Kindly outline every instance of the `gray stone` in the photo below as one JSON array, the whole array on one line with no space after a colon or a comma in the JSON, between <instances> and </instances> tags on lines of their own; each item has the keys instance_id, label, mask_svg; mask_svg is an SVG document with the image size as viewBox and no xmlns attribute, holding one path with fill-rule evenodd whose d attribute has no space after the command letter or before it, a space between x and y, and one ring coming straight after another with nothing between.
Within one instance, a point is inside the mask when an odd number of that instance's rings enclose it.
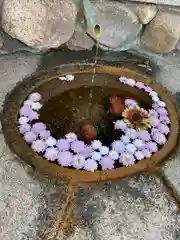
<instances>
[{"instance_id":1,"label":"gray stone","mask_svg":"<svg viewBox=\"0 0 180 240\"><path fill-rule=\"evenodd\" d=\"M151 3L158 4L167 5L180 6L180 0L131 0L132 2L136 2Z\"/></svg>"},{"instance_id":2,"label":"gray stone","mask_svg":"<svg viewBox=\"0 0 180 240\"><path fill-rule=\"evenodd\" d=\"M2 26L5 31L14 38L16 38L25 43L31 47L41 49L56 48L68 41L73 34L76 20L77 9L75 3L71 0L65 0L61 1L57 0L50 1L36 0L31 1L15 0L10 1L4 0L2 16Z\"/></svg>"},{"instance_id":3,"label":"gray stone","mask_svg":"<svg viewBox=\"0 0 180 240\"><path fill-rule=\"evenodd\" d=\"M66 44L67 47L71 50L88 50L92 49L95 43L93 39L89 37L86 33L76 31L71 38Z\"/></svg>"},{"instance_id":4,"label":"gray stone","mask_svg":"<svg viewBox=\"0 0 180 240\"><path fill-rule=\"evenodd\" d=\"M95 14L96 18L96 24L99 24L101 29L101 35L98 39L98 40L101 44L111 48L117 48L123 46L123 44L131 43L134 40L141 29L142 26L139 22L137 17L135 13L130 10L126 5L118 2L112 1L107 1L101 0L99 1L93 1L92 4L93 10ZM94 34L89 30L87 32L95 38Z\"/></svg>"},{"instance_id":5,"label":"gray stone","mask_svg":"<svg viewBox=\"0 0 180 240\"><path fill-rule=\"evenodd\" d=\"M174 49L177 42L180 36L180 16L178 13L171 11L159 11L156 16L146 27L142 37L142 43L147 47L153 51L159 53L161 52L166 53L171 51Z\"/></svg>"},{"instance_id":6,"label":"gray stone","mask_svg":"<svg viewBox=\"0 0 180 240\"><path fill-rule=\"evenodd\" d=\"M24 54L20 53L22 54L16 54L10 55L12 56L7 55L0 57L0 106L0 110L2 110L2 107L4 99L7 93L12 90L15 85L19 82L23 80L24 77L33 73L36 69L38 65L40 58L40 56L31 54L30 53Z\"/></svg>"},{"instance_id":7,"label":"gray stone","mask_svg":"<svg viewBox=\"0 0 180 240\"><path fill-rule=\"evenodd\" d=\"M155 16L157 12L157 7L154 5L146 4L148 5L139 5L137 8L137 14L142 24L148 24Z\"/></svg>"},{"instance_id":8,"label":"gray stone","mask_svg":"<svg viewBox=\"0 0 180 240\"><path fill-rule=\"evenodd\" d=\"M0 34L0 50L2 48L3 44L3 39L1 33Z\"/></svg>"}]
</instances>

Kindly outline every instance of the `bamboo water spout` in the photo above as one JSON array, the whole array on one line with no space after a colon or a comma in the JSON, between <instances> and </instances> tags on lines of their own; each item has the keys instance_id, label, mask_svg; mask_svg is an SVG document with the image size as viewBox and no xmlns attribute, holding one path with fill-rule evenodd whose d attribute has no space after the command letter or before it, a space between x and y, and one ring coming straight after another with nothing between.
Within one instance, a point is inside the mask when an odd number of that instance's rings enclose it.
<instances>
[{"instance_id":1,"label":"bamboo water spout","mask_svg":"<svg viewBox=\"0 0 180 240\"><path fill-rule=\"evenodd\" d=\"M92 6L89 0L83 0L83 4L84 12L86 20L86 21L88 27L92 32L96 38L99 38L101 35L101 28L99 24L97 24L95 14L93 10Z\"/></svg>"}]
</instances>

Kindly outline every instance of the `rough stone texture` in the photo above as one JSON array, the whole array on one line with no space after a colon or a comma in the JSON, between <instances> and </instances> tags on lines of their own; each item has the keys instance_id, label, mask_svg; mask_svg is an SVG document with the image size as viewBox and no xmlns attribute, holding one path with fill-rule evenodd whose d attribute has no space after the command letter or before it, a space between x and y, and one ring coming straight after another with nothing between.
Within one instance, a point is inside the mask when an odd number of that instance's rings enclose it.
<instances>
[{"instance_id":1,"label":"rough stone texture","mask_svg":"<svg viewBox=\"0 0 180 240\"><path fill-rule=\"evenodd\" d=\"M110 1L98 0L100 1L93 1L92 4L93 8L96 18L96 24L100 24L102 34L101 35L98 39L99 42L104 45L111 48L117 48L127 43L131 42L135 39L139 32L141 28L141 24L140 24L136 15L124 4L118 2ZM90 34L94 37L90 30L89 33Z\"/></svg>"},{"instance_id":2,"label":"rough stone texture","mask_svg":"<svg viewBox=\"0 0 180 240\"><path fill-rule=\"evenodd\" d=\"M4 0L3 8L2 13L2 26L5 31L14 38L16 38L30 46L35 48L42 49L55 48L68 41L68 40L72 35L74 31L75 24L77 11L75 3L71 0L65 0L61 1L57 0L50 1L36 0L31 1L15 0L10 1Z\"/></svg>"},{"instance_id":3,"label":"rough stone texture","mask_svg":"<svg viewBox=\"0 0 180 240\"><path fill-rule=\"evenodd\" d=\"M180 6L180 0L131 0L132 2L136 2L151 3L158 4L167 5Z\"/></svg>"},{"instance_id":4,"label":"rough stone texture","mask_svg":"<svg viewBox=\"0 0 180 240\"><path fill-rule=\"evenodd\" d=\"M15 86L17 82L22 81L22 79L26 76L31 74L36 70L38 63L40 59L40 56L26 53L27 54L14 54L10 56L7 55L3 57L4 56L0 57L0 110L2 109L2 105L5 97L8 92Z\"/></svg>"},{"instance_id":5,"label":"rough stone texture","mask_svg":"<svg viewBox=\"0 0 180 240\"><path fill-rule=\"evenodd\" d=\"M148 5L141 5L137 7L137 14L142 24L148 24L155 16L158 10L156 6L154 5L146 4Z\"/></svg>"},{"instance_id":6,"label":"rough stone texture","mask_svg":"<svg viewBox=\"0 0 180 240\"><path fill-rule=\"evenodd\" d=\"M159 11L156 16L146 27L144 33L142 37L142 42L149 48L153 51L158 53L163 52L165 53L170 51L173 50L180 36L180 15L175 12L171 11Z\"/></svg>"},{"instance_id":7,"label":"rough stone texture","mask_svg":"<svg viewBox=\"0 0 180 240\"><path fill-rule=\"evenodd\" d=\"M69 49L72 50L89 50L93 48L91 47L93 47L95 43L93 39L92 39L85 33L76 31L71 38L66 44Z\"/></svg>"},{"instance_id":8,"label":"rough stone texture","mask_svg":"<svg viewBox=\"0 0 180 240\"><path fill-rule=\"evenodd\" d=\"M3 44L3 39L1 33L0 34L0 48L2 48Z\"/></svg>"}]
</instances>

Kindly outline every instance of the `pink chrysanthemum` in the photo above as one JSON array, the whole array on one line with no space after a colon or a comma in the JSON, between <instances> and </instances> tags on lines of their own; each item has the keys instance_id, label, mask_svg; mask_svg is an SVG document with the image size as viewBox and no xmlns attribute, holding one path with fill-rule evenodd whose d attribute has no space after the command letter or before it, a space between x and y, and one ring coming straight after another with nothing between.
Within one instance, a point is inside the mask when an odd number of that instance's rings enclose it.
<instances>
[{"instance_id":1,"label":"pink chrysanthemum","mask_svg":"<svg viewBox=\"0 0 180 240\"><path fill-rule=\"evenodd\" d=\"M63 151L65 152L59 152L58 157L58 163L62 166L66 166L64 167L69 166L72 164L72 160L73 154L72 153L68 151Z\"/></svg>"},{"instance_id":2,"label":"pink chrysanthemum","mask_svg":"<svg viewBox=\"0 0 180 240\"><path fill-rule=\"evenodd\" d=\"M19 129L20 133L23 134L30 131L31 129L31 128L30 124L26 123L25 123L21 125L20 124Z\"/></svg>"},{"instance_id":3,"label":"pink chrysanthemum","mask_svg":"<svg viewBox=\"0 0 180 240\"><path fill-rule=\"evenodd\" d=\"M79 170L80 169L84 168L85 164L85 159L84 155L80 154L75 154L77 155L74 155L72 159L72 163L73 167Z\"/></svg>"},{"instance_id":4,"label":"pink chrysanthemum","mask_svg":"<svg viewBox=\"0 0 180 240\"><path fill-rule=\"evenodd\" d=\"M37 138L37 136L34 132L30 131L28 133L27 131L24 135L24 140L29 144L36 140Z\"/></svg>"},{"instance_id":5,"label":"pink chrysanthemum","mask_svg":"<svg viewBox=\"0 0 180 240\"><path fill-rule=\"evenodd\" d=\"M85 145L83 141L78 140L71 143L71 148L75 153L79 153L83 151L85 147Z\"/></svg>"},{"instance_id":6,"label":"pink chrysanthemum","mask_svg":"<svg viewBox=\"0 0 180 240\"><path fill-rule=\"evenodd\" d=\"M41 122L36 122L38 123L34 123L32 126L32 131L37 134L38 134L42 131L46 129L46 125L45 124Z\"/></svg>"},{"instance_id":7,"label":"pink chrysanthemum","mask_svg":"<svg viewBox=\"0 0 180 240\"><path fill-rule=\"evenodd\" d=\"M93 171L97 170L98 166L97 162L94 160L90 158L86 160L85 163L84 168L85 170L95 172Z\"/></svg>"},{"instance_id":8,"label":"pink chrysanthemum","mask_svg":"<svg viewBox=\"0 0 180 240\"><path fill-rule=\"evenodd\" d=\"M70 144L68 140L66 139L59 139L57 142L57 146L60 151L65 151L69 150L70 146Z\"/></svg>"},{"instance_id":9,"label":"pink chrysanthemum","mask_svg":"<svg viewBox=\"0 0 180 240\"><path fill-rule=\"evenodd\" d=\"M45 142L46 141L40 140L35 140L37 141L33 141L31 146L34 151L38 153L42 153L46 150L47 146Z\"/></svg>"},{"instance_id":10,"label":"pink chrysanthemum","mask_svg":"<svg viewBox=\"0 0 180 240\"><path fill-rule=\"evenodd\" d=\"M134 156L130 153L124 152L126 153L121 154L120 157L120 162L125 166L130 166L135 164L135 160Z\"/></svg>"},{"instance_id":11,"label":"pink chrysanthemum","mask_svg":"<svg viewBox=\"0 0 180 240\"><path fill-rule=\"evenodd\" d=\"M51 134L49 130L43 130L39 132L39 136L41 140L42 139L46 140Z\"/></svg>"},{"instance_id":12,"label":"pink chrysanthemum","mask_svg":"<svg viewBox=\"0 0 180 240\"><path fill-rule=\"evenodd\" d=\"M49 147L45 150L44 157L50 161L55 161L56 160L58 155L58 151L57 148L53 147Z\"/></svg>"},{"instance_id":13,"label":"pink chrysanthemum","mask_svg":"<svg viewBox=\"0 0 180 240\"><path fill-rule=\"evenodd\" d=\"M107 170L114 169L114 161L108 156L104 156L101 160L100 165L101 163L102 169L103 170Z\"/></svg>"}]
</instances>

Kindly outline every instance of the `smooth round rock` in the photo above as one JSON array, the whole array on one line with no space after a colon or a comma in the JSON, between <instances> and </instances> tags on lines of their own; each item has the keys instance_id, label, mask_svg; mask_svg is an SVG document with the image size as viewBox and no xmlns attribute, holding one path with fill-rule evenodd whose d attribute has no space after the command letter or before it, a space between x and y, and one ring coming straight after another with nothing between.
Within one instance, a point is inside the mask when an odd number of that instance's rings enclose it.
<instances>
[{"instance_id":1,"label":"smooth round rock","mask_svg":"<svg viewBox=\"0 0 180 240\"><path fill-rule=\"evenodd\" d=\"M171 11L159 11L156 16L146 27L142 37L141 40L142 43L151 50L158 53L166 53L171 51L175 48L176 44L177 43L180 36L180 15L175 12Z\"/></svg>"},{"instance_id":2,"label":"smooth round rock","mask_svg":"<svg viewBox=\"0 0 180 240\"><path fill-rule=\"evenodd\" d=\"M144 5L139 5L137 8L137 14L142 24L148 24L155 16L158 10L156 6L157 5L146 4L142 4Z\"/></svg>"},{"instance_id":3,"label":"smooth round rock","mask_svg":"<svg viewBox=\"0 0 180 240\"><path fill-rule=\"evenodd\" d=\"M123 45L123 43L129 43L133 41L135 41L134 40L141 29L142 25L140 24L138 19L135 13L130 10L126 5L119 2L111 1L99 0L101 1L96 1L92 2L92 7L96 18L95 21L96 24L100 25L101 31L101 35L98 39L98 40L101 44L111 48L115 48L119 47ZM93 33L90 28L88 28L88 32L91 36L97 40L97 39Z\"/></svg>"},{"instance_id":4,"label":"smooth round rock","mask_svg":"<svg viewBox=\"0 0 180 240\"><path fill-rule=\"evenodd\" d=\"M19 0L4 0L2 12L2 26L5 31L14 38L16 38L30 46L34 48L42 49L54 48L58 47L68 41L73 34L76 20L77 9L75 3L71 0L56 0L52 1L34 0L29 1Z\"/></svg>"}]
</instances>

